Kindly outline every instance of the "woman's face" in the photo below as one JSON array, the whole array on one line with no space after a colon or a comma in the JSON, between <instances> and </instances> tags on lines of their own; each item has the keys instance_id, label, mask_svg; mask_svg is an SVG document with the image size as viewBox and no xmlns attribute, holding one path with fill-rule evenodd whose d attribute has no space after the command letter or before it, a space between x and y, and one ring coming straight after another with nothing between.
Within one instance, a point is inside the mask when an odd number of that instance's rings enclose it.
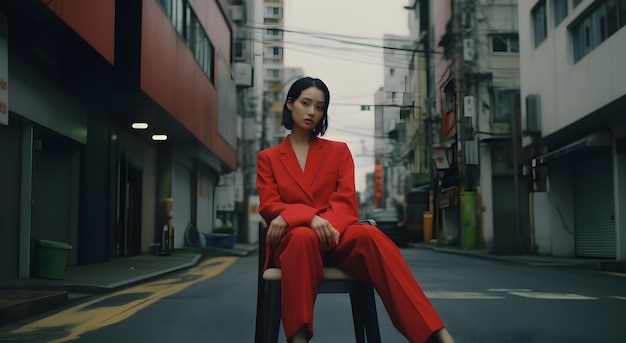
<instances>
[{"instance_id":1,"label":"woman's face","mask_svg":"<svg viewBox=\"0 0 626 343\"><path fill-rule=\"evenodd\" d=\"M294 100L288 99L287 106L291 112L294 126L293 130L300 129L310 131L317 127L325 112L325 97L323 92L319 89L315 87L311 87L303 90L298 98Z\"/></svg>"}]
</instances>

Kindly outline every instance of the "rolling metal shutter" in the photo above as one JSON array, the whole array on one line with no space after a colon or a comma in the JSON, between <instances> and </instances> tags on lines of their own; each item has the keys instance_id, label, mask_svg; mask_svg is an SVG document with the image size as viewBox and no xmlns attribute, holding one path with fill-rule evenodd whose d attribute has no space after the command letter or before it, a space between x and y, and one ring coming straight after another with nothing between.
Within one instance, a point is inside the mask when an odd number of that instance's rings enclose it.
<instances>
[{"instance_id":1,"label":"rolling metal shutter","mask_svg":"<svg viewBox=\"0 0 626 343\"><path fill-rule=\"evenodd\" d=\"M582 157L576 162L575 189L575 248L577 257L616 258L616 232L614 216L615 209L611 157L610 153L604 152L593 155Z\"/></svg>"}]
</instances>

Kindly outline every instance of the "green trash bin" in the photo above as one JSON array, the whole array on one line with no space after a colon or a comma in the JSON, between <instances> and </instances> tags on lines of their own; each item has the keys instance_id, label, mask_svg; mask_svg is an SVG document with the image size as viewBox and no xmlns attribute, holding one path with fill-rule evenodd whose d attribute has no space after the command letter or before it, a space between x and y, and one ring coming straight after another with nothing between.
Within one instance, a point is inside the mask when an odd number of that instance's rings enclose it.
<instances>
[{"instance_id":1,"label":"green trash bin","mask_svg":"<svg viewBox=\"0 0 626 343\"><path fill-rule=\"evenodd\" d=\"M461 216L463 249L476 249L478 241L477 232L476 207L476 200L473 192L463 192L461 195Z\"/></svg>"},{"instance_id":2,"label":"green trash bin","mask_svg":"<svg viewBox=\"0 0 626 343\"><path fill-rule=\"evenodd\" d=\"M72 247L66 243L58 242L47 240L35 240L33 259L33 276L38 278L53 279L64 279L65 275L65 271L70 251L72 250Z\"/></svg>"}]
</instances>

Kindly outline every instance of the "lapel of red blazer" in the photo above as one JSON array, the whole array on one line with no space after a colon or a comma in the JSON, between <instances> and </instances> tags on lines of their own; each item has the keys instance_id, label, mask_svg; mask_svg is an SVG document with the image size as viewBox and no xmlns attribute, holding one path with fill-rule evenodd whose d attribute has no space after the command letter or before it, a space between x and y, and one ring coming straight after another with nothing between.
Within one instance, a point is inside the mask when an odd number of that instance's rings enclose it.
<instances>
[{"instance_id":1,"label":"lapel of red blazer","mask_svg":"<svg viewBox=\"0 0 626 343\"><path fill-rule=\"evenodd\" d=\"M298 163L295 154L287 136L280 146L280 160L288 175L290 175L293 179L312 201L314 201L312 189L311 187L319 170L324 158L323 146L324 147L323 141L315 137L311 141L307 155L307 158L304 173Z\"/></svg>"},{"instance_id":2,"label":"lapel of red blazer","mask_svg":"<svg viewBox=\"0 0 626 343\"><path fill-rule=\"evenodd\" d=\"M310 142L304 174L307 184L311 187L321 167L326 154L331 153L324 148L325 145L323 140L315 137Z\"/></svg>"}]
</instances>

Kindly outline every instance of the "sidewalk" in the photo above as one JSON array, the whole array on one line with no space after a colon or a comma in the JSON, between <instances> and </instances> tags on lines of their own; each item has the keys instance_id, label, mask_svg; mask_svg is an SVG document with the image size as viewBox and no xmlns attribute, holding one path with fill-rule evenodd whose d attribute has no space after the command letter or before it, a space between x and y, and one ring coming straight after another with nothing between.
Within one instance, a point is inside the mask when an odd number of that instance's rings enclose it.
<instances>
[{"instance_id":1,"label":"sidewalk","mask_svg":"<svg viewBox=\"0 0 626 343\"><path fill-rule=\"evenodd\" d=\"M506 255L492 254L487 250L469 250L458 247L439 246L421 243L410 243L411 247L427 249L440 252L459 254L476 257L502 261L512 263L518 263L538 267L549 267L572 268L601 271L626 272L626 263L609 259L597 258L561 257L534 255Z\"/></svg>"},{"instance_id":2,"label":"sidewalk","mask_svg":"<svg viewBox=\"0 0 626 343\"><path fill-rule=\"evenodd\" d=\"M233 249L224 249L208 247L175 249L169 255L160 255L146 254L137 256L116 258L104 263L79 266L68 266L65 270L65 275L62 280L44 279L35 278L0 281L0 325L10 322L20 320L58 308L65 306L70 302L95 294L112 291L139 282L175 271L195 266L204 258L219 256L244 256L256 252L257 244L236 244Z\"/></svg>"}]
</instances>

